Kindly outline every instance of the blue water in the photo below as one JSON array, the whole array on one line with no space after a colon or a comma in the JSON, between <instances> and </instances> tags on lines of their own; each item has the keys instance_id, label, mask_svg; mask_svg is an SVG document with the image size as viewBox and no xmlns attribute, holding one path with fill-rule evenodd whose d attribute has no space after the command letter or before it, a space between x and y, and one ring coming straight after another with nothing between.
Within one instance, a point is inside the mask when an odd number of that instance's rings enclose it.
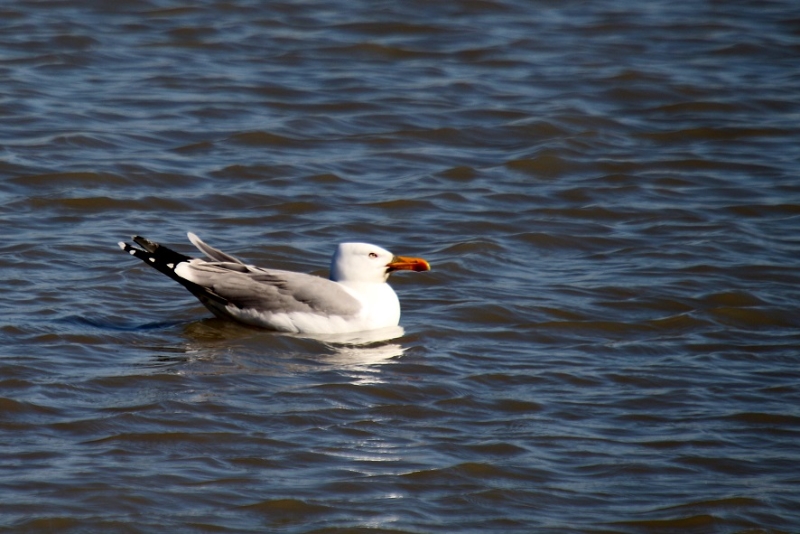
<instances>
[{"instance_id":1,"label":"blue water","mask_svg":"<svg viewBox=\"0 0 800 534\"><path fill-rule=\"evenodd\" d=\"M0 532L393 532L789 533L798 531L800 436L800 231L800 62L800 9L791 2L687 3L466 1L448 2L208 2L136 1L118 5L70 1L0 6L0 291ZM190 254L186 230L253 264L324 275L336 242L358 239L431 261L433 271L392 276L403 307L402 338L357 346L272 334L216 319L181 287L119 250L115 243L138 233Z\"/></svg>"}]
</instances>

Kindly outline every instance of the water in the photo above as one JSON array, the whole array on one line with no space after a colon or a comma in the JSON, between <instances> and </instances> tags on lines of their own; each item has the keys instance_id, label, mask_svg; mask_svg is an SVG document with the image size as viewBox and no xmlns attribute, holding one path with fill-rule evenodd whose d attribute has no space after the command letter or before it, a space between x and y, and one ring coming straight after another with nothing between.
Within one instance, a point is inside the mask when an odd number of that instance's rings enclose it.
<instances>
[{"instance_id":1,"label":"water","mask_svg":"<svg viewBox=\"0 0 800 534\"><path fill-rule=\"evenodd\" d=\"M800 179L800 10L793 2L523 2L519 0L436 2L179 2L142 0L122 4L70 1L6 3L0 9L0 196L2 291L0 341L0 527L3 532L394 532L790 533L800 530L800 370ZM403 307L403 338L353 347L272 334L216 320L182 288L121 252L114 243L138 232L188 253L187 230L252 263L324 275L335 242L360 239L431 261L434 271L393 276Z\"/></svg>"}]
</instances>

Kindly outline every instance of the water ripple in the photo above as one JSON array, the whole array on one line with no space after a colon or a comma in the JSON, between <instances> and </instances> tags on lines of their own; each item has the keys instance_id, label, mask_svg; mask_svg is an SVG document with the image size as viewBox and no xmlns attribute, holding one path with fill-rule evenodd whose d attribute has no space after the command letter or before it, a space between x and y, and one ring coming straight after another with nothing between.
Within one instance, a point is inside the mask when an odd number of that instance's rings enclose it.
<instances>
[{"instance_id":1,"label":"water ripple","mask_svg":"<svg viewBox=\"0 0 800 534\"><path fill-rule=\"evenodd\" d=\"M1 8L0 55L0 201L3 319L0 323L1 514L8 530L31 532L281 531L286 532L466 532L792 532L800 521L794 500L798 451L798 213L798 10L791 2L716 4L525 3L514 0L394 4L309 2L183 4L167 1L139 0L123 4L25 3ZM188 252L187 230L252 263L324 275L334 243L358 239L429 259L435 269L421 277L392 277L403 304L402 327L390 339L312 339L269 333L212 318L191 295L121 253L114 243L138 232Z\"/></svg>"}]
</instances>

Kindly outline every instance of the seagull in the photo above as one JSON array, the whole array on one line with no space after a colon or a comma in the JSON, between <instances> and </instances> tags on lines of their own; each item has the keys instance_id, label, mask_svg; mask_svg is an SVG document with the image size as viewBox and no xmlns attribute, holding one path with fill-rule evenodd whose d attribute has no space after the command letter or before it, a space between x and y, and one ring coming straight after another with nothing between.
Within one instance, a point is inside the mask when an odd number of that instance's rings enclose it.
<instances>
[{"instance_id":1,"label":"seagull","mask_svg":"<svg viewBox=\"0 0 800 534\"><path fill-rule=\"evenodd\" d=\"M133 236L132 240L139 248L119 241L120 248L182 285L216 316L233 319L242 323L281 332L312 335L345 334L395 327L400 323L400 305L397 295L386 281L393 271L406 270L419 272L431 270L429 263L421 258L397 256L380 247L365 243L340 243L331 259L329 279L309 274L263 268L248 264L207 244L190 231L187 238L209 259L191 258L141 236Z\"/></svg>"}]
</instances>

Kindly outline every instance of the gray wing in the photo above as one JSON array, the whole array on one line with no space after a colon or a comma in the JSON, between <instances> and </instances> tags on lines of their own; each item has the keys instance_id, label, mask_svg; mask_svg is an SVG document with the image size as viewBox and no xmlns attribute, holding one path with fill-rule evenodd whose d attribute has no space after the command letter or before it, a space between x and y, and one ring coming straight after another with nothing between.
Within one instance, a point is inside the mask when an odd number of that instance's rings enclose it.
<instances>
[{"instance_id":1,"label":"gray wing","mask_svg":"<svg viewBox=\"0 0 800 534\"><path fill-rule=\"evenodd\" d=\"M203 242L198 236L191 232L188 232L187 235L190 241L202 252L211 259L217 262L224 262L244 264L244 262L217 249Z\"/></svg>"},{"instance_id":2,"label":"gray wing","mask_svg":"<svg viewBox=\"0 0 800 534\"><path fill-rule=\"evenodd\" d=\"M306 312L327 315L353 316L361 309L361 303L335 282L317 276L278 270L269 270L232 262L203 262L195 260L189 264L193 271L194 281L235 306L245 309L253 309L260 312L276 313Z\"/></svg>"}]
</instances>

